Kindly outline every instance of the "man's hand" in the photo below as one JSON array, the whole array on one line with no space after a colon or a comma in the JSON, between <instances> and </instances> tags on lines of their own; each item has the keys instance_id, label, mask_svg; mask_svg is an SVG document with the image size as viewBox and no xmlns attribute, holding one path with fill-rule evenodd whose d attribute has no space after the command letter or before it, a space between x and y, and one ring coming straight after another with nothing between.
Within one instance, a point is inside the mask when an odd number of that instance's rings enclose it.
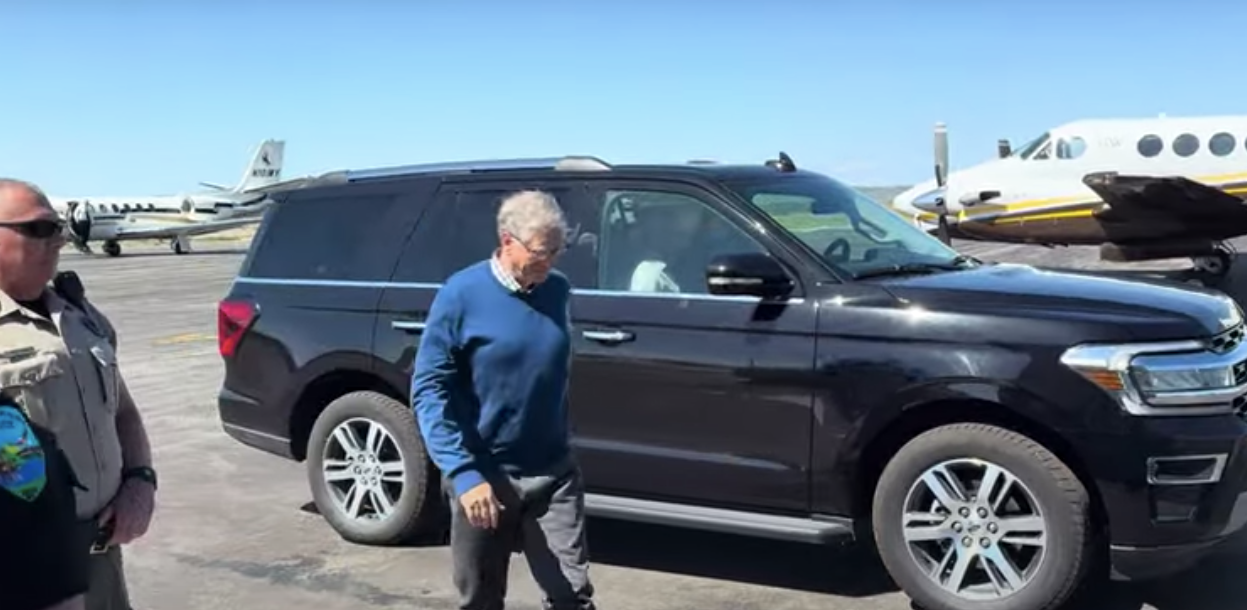
<instances>
[{"instance_id":1,"label":"man's hand","mask_svg":"<svg viewBox=\"0 0 1247 610\"><path fill-rule=\"evenodd\" d=\"M497 527L503 507L494 494L491 485L487 482L483 482L462 494L459 499L471 524L479 528L493 529Z\"/></svg>"},{"instance_id":2,"label":"man's hand","mask_svg":"<svg viewBox=\"0 0 1247 610\"><path fill-rule=\"evenodd\" d=\"M106 524L110 520L114 521L113 535L109 544L118 545L127 544L142 536L147 532L154 510L154 501L155 489L150 483L137 479L128 479L122 485L118 493L110 504L103 509L100 518L100 525Z\"/></svg>"}]
</instances>

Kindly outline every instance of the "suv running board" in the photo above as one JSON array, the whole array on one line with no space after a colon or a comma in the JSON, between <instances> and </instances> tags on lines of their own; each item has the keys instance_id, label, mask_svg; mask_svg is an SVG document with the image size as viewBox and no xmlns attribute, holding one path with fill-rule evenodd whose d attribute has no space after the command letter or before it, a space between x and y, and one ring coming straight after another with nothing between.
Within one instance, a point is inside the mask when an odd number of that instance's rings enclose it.
<instances>
[{"instance_id":1,"label":"suv running board","mask_svg":"<svg viewBox=\"0 0 1247 610\"><path fill-rule=\"evenodd\" d=\"M586 511L591 516L740 535L796 542L823 544L853 538L851 520L833 517L814 519L773 515L595 494L586 494Z\"/></svg>"}]
</instances>

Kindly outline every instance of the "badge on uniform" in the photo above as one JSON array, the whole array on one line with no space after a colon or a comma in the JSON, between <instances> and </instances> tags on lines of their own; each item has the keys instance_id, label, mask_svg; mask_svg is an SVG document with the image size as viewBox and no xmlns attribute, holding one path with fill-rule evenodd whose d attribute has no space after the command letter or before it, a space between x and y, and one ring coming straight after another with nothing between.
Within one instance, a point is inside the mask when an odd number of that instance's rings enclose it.
<instances>
[{"instance_id":1,"label":"badge on uniform","mask_svg":"<svg viewBox=\"0 0 1247 610\"><path fill-rule=\"evenodd\" d=\"M0 487L12 494L26 501L34 501L43 490L46 484L46 467L45 454L39 440L23 413L13 406L0 406Z\"/></svg>"}]
</instances>

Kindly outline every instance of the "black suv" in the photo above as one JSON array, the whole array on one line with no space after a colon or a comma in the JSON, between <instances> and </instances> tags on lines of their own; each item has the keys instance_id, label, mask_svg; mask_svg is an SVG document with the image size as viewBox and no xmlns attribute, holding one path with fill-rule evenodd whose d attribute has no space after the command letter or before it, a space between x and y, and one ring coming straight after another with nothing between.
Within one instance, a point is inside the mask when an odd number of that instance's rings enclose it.
<instances>
[{"instance_id":1,"label":"black suv","mask_svg":"<svg viewBox=\"0 0 1247 610\"><path fill-rule=\"evenodd\" d=\"M539 187L559 198L573 229L559 267L573 282L574 361L570 395L574 440L595 515L815 543L858 538L873 543L893 578L914 600L931 609L1049 607L1110 564L1119 577L1154 577L1188 567L1247 520L1245 421L1241 412L1247 381L1243 318L1237 304L1219 292L1181 285L981 262L958 254L899 215L832 178L801 169L784 156L758 165L611 165L592 157L435 165L331 173L277 194L219 311L219 345L226 369L218 406L226 433L247 445L307 463L310 488L321 514L346 540L385 545L445 527L445 502L409 405L409 379L423 319L443 279L496 248L496 208L506 193Z\"/></svg>"}]
</instances>

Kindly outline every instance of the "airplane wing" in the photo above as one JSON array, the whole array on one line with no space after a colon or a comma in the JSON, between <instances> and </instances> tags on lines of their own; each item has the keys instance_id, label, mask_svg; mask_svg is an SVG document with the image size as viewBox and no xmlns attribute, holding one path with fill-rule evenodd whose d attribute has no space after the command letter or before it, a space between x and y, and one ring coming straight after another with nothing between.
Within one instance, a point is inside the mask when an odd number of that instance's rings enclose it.
<instances>
[{"instance_id":1,"label":"airplane wing","mask_svg":"<svg viewBox=\"0 0 1247 610\"><path fill-rule=\"evenodd\" d=\"M237 228L260 222L261 217L251 217L217 221L196 223L160 222L138 222L122 224L117 227L116 238L120 240L139 239L169 239L184 235L193 236L208 234Z\"/></svg>"},{"instance_id":2,"label":"airplane wing","mask_svg":"<svg viewBox=\"0 0 1247 610\"><path fill-rule=\"evenodd\" d=\"M1236 225L1240 230L1247 229L1247 207L1241 199L1218 188L1178 176L1150 176L1132 175L1124 176L1111 172L1088 174L1083 182L1101 197L1106 206L1095 215L1105 223L1117 223L1147 221L1160 221L1193 225Z\"/></svg>"},{"instance_id":3,"label":"airplane wing","mask_svg":"<svg viewBox=\"0 0 1247 610\"><path fill-rule=\"evenodd\" d=\"M1110 241L1137 241L1180 240L1223 241L1247 234L1247 205L1243 200L1216 187L1178 176L1122 176L1110 171L1087 175L1083 182L1101 197L1106 204L1094 214Z\"/></svg>"}]
</instances>

